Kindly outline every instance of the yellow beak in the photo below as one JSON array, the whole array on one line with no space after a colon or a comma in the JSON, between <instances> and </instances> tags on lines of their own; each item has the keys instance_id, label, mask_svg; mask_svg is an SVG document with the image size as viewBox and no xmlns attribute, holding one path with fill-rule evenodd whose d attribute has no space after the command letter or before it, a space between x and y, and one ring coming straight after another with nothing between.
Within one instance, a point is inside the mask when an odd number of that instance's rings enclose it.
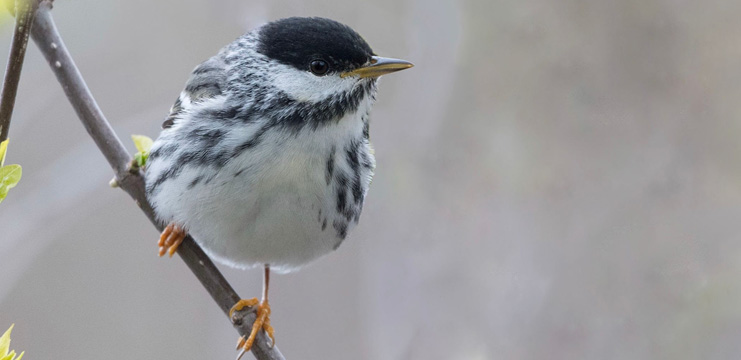
<instances>
[{"instance_id":1,"label":"yellow beak","mask_svg":"<svg viewBox=\"0 0 741 360\"><path fill-rule=\"evenodd\" d=\"M376 77L390 73L410 68L414 66L412 63L404 60L373 56L368 64L357 69L340 74L341 77L353 76L357 76L361 78Z\"/></svg>"}]
</instances>

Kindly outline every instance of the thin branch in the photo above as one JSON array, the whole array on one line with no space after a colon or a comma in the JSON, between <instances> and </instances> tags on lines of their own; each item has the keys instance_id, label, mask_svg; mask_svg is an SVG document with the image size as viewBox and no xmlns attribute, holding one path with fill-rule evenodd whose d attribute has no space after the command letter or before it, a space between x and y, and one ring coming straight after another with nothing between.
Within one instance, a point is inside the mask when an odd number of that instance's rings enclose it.
<instances>
[{"instance_id":1,"label":"thin branch","mask_svg":"<svg viewBox=\"0 0 741 360\"><path fill-rule=\"evenodd\" d=\"M32 34L34 40L47 60L81 121L113 169L119 186L132 197L156 228L161 231L163 227L156 219L152 208L145 196L143 179L137 169L130 166L131 157L107 121L91 94L65 46L56 28L51 15L51 3L46 0L41 2L36 16ZM178 253L221 309L227 316L230 309L240 298L231 286L200 247L188 236L178 249ZM277 347L269 348L264 332L259 332L251 352L260 360L277 360L284 359ZM254 311L237 312L232 320L235 327L241 335L249 335L255 318Z\"/></svg>"},{"instance_id":2,"label":"thin branch","mask_svg":"<svg viewBox=\"0 0 741 360\"><path fill-rule=\"evenodd\" d=\"M37 0L16 0L16 18L8 62L6 68L2 91L0 94L0 143L8 138L9 128L16 97L19 82L29 37L30 30L38 4Z\"/></svg>"}]
</instances>

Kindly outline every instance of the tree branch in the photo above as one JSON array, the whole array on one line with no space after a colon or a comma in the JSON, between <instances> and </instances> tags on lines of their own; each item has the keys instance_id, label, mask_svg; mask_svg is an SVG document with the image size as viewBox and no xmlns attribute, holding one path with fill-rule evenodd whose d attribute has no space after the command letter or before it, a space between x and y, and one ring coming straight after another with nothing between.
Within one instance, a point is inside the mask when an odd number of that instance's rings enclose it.
<instances>
[{"instance_id":1,"label":"tree branch","mask_svg":"<svg viewBox=\"0 0 741 360\"><path fill-rule=\"evenodd\" d=\"M37 0L15 0L15 6L16 18L8 62L6 68L2 91L0 94L0 143L8 138L9 128L16 97L19 82L29 37L30 30L38 4Z\"/></svg>"},{"instance_id":2,"label":"tree branch","mask_svg":"<svg viewBox=\"0 0 741 360\"><path fill-rule=\"evenodd\" d=\"M145 196L143 179L137 168L131 166L131 157L107 121L91 94L65 46L56 28L51 15L51 1L43 0L38 9L32 31L32 37L47 60L84 126L113 169L119 186L132 197L156 228L161 231L164 227L156 219L152 208ZM240 298L231 286L200 247L188 236L178 249L178 253L221 309L227 316L230 309ZM269 348L264 332L259 332L251 351L258 360L277 360L284 359L277 347ZM236 312L232 322L241 335L249 335L255 318L254 311Z\"/></svg>"}]
</instances>

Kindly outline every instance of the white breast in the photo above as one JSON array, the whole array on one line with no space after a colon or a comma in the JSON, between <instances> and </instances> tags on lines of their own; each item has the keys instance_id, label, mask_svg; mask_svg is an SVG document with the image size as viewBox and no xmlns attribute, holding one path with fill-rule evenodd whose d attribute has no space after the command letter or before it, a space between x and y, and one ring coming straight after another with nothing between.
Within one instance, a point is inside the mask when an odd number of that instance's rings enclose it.
<instances>
[{"instance_id":1,"label":"white breast","mask_svg":"<svg viewBox=\"0 0 741 360\"><path fill-rule=\"evenodd\" d=\"M336 195L327 178L327 163L333 153L334 167L339 171L351 171L342 151L351 140L362 136L363 124L359 114L366 114L370 105L361 106L358 112L347 116L337 123L314 130L306 127L296 134L285 131L266 131L258 145L228 162L223 168L187 166L179 175L163 184L161 190L150 198L160 218L182 224L211 257L230 266L242 268L268 264L278 272L291 271L335 249L345 236L339 237L332 220L338 218ZM231 131L225 142L225 147L236 144L258 131L262 123L256 122ZM147 179L152 178L174 164L169 163L174 157L160 159L147 165ZM367 188L373 168L364 170L362 187ZM364 141L362 149L372 161L369 145ZM200 176L201 182L191 185ZM348 230L355 224L350 220ZM179 131L177 125L171 131ZM184 118L182 124L191 119Z\"/></svg>"}]
</instances>

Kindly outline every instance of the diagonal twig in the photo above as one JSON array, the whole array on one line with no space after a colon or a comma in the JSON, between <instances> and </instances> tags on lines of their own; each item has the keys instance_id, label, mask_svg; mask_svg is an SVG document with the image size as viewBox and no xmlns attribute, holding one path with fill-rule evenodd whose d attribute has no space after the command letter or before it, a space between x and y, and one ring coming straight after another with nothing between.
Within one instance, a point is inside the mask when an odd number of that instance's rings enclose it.
<instances>
[{"instance_id":1,"label":"diagonal twig","mask_svg":"<svg viewBox=\"0 0 741 360\"><path fill-rule=\"evenodd\" d=\"M113 169L119 186L130 195L157 229L161 231L164 227L156 219L152 208L145 196L143 179L137 168L131 166L131 157L104 116L91 94L65 46L56 28L51 15L51 1L42 0L38 8L32 30L32 37L47 60L81 121ZM188 236L179 247L177 252L221 309L228 316L229 310L240 298L231 286L200 247ZM280 360L284 358L277 347L269 348L264 332L259 332L251 351L258 360ZM249 335L255 318L254 311L237 312L232 320L235 327L241 335Z\"/></svg>"},{"instance_id":2,"label":"diagonal twig","mask_svg":"<svg viewBox=\"0 0 741 360\"><path fill-rule=\"evenodd\" d=\"M0 143L8 138L9 128L16 97L17 91L31 27L38 4L37 0L15 0L15 12L16 18L11 47L2 88L0 95Z\"/></svg>"}]
</instances>

